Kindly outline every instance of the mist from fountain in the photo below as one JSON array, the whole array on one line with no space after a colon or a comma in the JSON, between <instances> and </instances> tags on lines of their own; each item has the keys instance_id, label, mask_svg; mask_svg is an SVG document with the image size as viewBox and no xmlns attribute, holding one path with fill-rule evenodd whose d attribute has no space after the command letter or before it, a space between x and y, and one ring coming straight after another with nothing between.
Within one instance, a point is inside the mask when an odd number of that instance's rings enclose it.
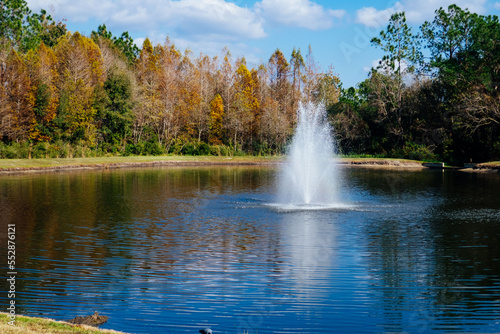
<instances>
[{"instance_id":1,"label":"mist from fountain","mask_svg":"<svg viewBox=\"0 0 500 334\"><path fill-rule=\"evenodd\" d=\"M300 104L297 112L298 122L287 155L287 161L280 174L278 200L280 204L292 207L307 208L329 208L338 204L338 195L340 180L339 171L335 162L336 158L334 140L332 136L332 128L327 120L326 110L323 105L310 102L306 104Z\"/></svg>"}]
</instances>

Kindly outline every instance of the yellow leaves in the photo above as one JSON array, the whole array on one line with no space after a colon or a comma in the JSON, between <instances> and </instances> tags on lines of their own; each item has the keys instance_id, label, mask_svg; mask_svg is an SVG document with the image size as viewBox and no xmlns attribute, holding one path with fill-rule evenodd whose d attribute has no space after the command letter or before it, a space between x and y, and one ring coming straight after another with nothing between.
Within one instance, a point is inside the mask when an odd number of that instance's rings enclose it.
<instances>
[{"instance_id":1,"label":"yellow leaves","mask_svg":"<svg viewBox=\"0 0 500 334\"><path fill-rule=\"evenodd\" d=\"M239 67L236 72L237 75L235 100L238 107L243 108L250 111L254 114L257 114L260 107L260 105L255 93L256 93L257 89L257 84L253 77L251 73L247 68L245 64L242 63Z\"/></svg>"},{"instance_id":2,"label":"yellow leaves","mask_svg":"<svg viewBox=\"0 0 500 334\"><path fill-rule=\"evenodd\" d=\"M31 87L29 93L29 102L33 107L33 121L29 131L29 139L35 141L49 141L51 137L41 133L40 129L48 126L56 116L59 99L59 92L56 86L59 78L57 57L54 51L42 42L38 48L30 50L26 56L26 61L29 74L31 81Z\"/></svg>"},{"instance_id":3,"label":"yellow leaves","mask_svg":"<svg viewBox=\"0 0 500 334\"><path fill-rule=\"evenodd\" d=\"M30 122L30 125L28 133L28 140L33 141L37 141L41 139L42 139L41 136L40 132L37 127L37 123L36 119L32 118Z\"/></svg>"},{"instance_id":4,"label":"yellow leaves","mask_svg":"<svg viewBox=\"0 0 500 334\"><path fill-rule=\"evenodd\" d=\"M153 54L153 47L151 41L148 39L150 38L146 38L143 43L142 49L140 55L141 58L149 57L148 56Z\"/></svg>"},{"instance_id":5,"label":"yellow leaves","mask_svg":"<svg viewBox=\"0 0 500 334\"><path fill-rule=\"evenodd\" d=\"M59 71L62 75L60 86L61 90L69 81L75 82L79 80L83 80L87 86L91 86L102 85L105 80L105 71L102 56L99 48L92 39L82 36L78 32L70 36L61 39L56 47L56 54L58 59Z\"/></svg>"},{"instance_id":6,"label":"yellow leaves","mask_svg":"<svg viewBox=\"0 0 500 334\"><path fill-rule=\"evenodd\" d=\"M96 114L96 110L92 105L92 100L93 90L85 85L84 81L80 80L75 83L70 83L64 93L68 96L66 120L70 134L79 133L80 135L89 146L93 146L95 141L95 132L96 128L94 119Z\"/></svg>"},{"instance_id":7,"label":"yellow leaves","mask_svg":"<svg viewBox=\"0 0 500 334\"><path fill-rule=\"evenodd\" d=\"M145 39L140 55L133 64L127 63L117 64L116 50L112 50L109 45L100 40L100 47L92 40L78 33L69 33L58 39L58 44L51 49L42 43L35 49L31 50L23 57L14 52L9 57L8 66L0 69L1 78L4 85L0 87L0 135L15 138L35 140L50 140L56 124L52 123L57 115L57 130L65 140L83 140L92 146L98 132L97 126L105 124L107 100L120 94L116 91L110 91L108 95L104 95L104 83L108 74L117 69L128 73L131 87L131 107L134 119L133 134L135 142L147 139L152 133L167 147L172 140L183 136L190 139L194 137L215 144L229 143L250 149L255 138L277 141L278 135L266 136L264 132L280 132L280 141L284 142L292 125L285 116L293 115L294 103L303 97L305 89L298 84L292 85L291 68L281 50L277 50L266 64L261 64L257 69L249 69L244 59L234 60L226 48L218 59L201 54L194 58L191 51L181 52L169 39L162 45L153 45L149 39ZM323 100L338 101L338 82L336 77L314 75L314 94ZM297 72L297 83L303 74ZM118 108L124 102L116 99Z\"/></svg>"},{"instance_id":8,"label":"yellow leaves","mask_svg":"<svg viewBox=\"0 0 500 334\"><path fill-rule=\"evenodd\" d=\"M61 94L65 99L62 108L67 131L69 136L83 138L87 145L93 146L96 139L95 109L92 105L96 88L104 84L106 77L103 58L99 47L93 40L74 32L73 36L69 34L60 39L52 55L50 50L42 45L39 50L41 65L49 68L48 64L55 60L55 74L52 78L53 84L49 85L48 90L51 97L46 108L45 122L50 122L55 118L59 102L56 97ZM41 79L48 76L44 75Z\"/></svg>"},{"instance_id":9,"label":"yellow leaves","mask_svg":"<svg viewBox=\"0 0 500 334\"><path fill-rule=\"evenodd\" d=\"M164 49L161 45L154 48L149 39L147 37L143 44L143 47L136 65L139 76L139 80L144 81L150 81L152 76L157 73L160 69L158 65L159 58L158 54L164 53Z\"/></svg>"},{"instance_id":10,"label":"yellow leaves","mask_svg":"<svg viewBox=\"0 0 500 334\"><path fill-rule=\"evenodd\" d=\"M196 131L196 126L191 116L195 111L199 107L202 100L198 92L191 89L186 88L182 88L179 93L180 93L180 98L177 104L177 113L183 118L185 130L191 135L195 135Z\"/></svg>"},{"instance_id":11,"label":"yellow leaves","mask_svg":"<svg viewBox=\"0 0 500 334\"><path fill-rule=\"evenodd\" d=\"M223 130L224 105L223 100L220 94L217 94L211 102L210 105L210 110L209 139L210 143L214 145L218 145L222 144Z\"/></svg>"}]
</instances>

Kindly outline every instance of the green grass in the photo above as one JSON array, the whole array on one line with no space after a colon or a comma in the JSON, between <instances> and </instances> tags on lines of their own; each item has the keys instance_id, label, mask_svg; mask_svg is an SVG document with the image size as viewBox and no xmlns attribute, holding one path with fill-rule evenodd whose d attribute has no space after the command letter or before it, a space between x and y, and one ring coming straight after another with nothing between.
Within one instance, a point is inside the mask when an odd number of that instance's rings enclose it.
<instances>
[{"instance_id":1,"label":"green grass","mask_svg":"<svg viewBox=\"0 0 500 334\"><path fill-rule=\"evenodd\" d=\"M375 163L380 162L395 162L397 161L404 164L405 163L412 164L416 163L417 164L421 164L424 162L422 161L414 160L398 158L390 158L368 157L341 157L340 160L344 162L363 162L367 164L371 162Z\"/></svg>"},{"instance_id":2,"label":"green grass","mask_svg":"<svg viewBox=\"0 0 500 334\"><path fill-rule=\"evenodd\" d=\"M478 166L490 168L500 168L500 161L494 161L490 162L482 163L478 164Z\"/></svg>"},{"instance_id":3,"label":"green grass","mask_svg":"<svg viewBox=\"0 0 500 334\"><path fill-rule=\"evenodd\" d=\"M244 156L230 157L206 156L130 156L124 157L115 156L111 157L81 158L65 158L43 159L0 159L0 170L5 169L16 169L45 168L67 166L71 166L75 167L82 166L91 166L111 164L146 163L150 163L160 161L169 162L193 162L202 164L205 163L246 163L250 162L254 163L279 161L282 157L271 156L267 157Z\"/></svg>"},{"instance_id":4,"label":"green grass","mask_svg":"<svg viewBox=\"0 0 500 334\"><path fill-rule=\"evenodd\" d=\"M9 171L39 169L68 169L82 167L108 167L110 166L121 167L146 165L158 162L167 164L178 165L188 165L197 164L201 165L220 164L262 164L277 163L285 160L285 156L235 156L231 157L217 156L175 156L170 155L166 156L121 156L99 157L77 158L27 159L0 159L0 170ZM390 162L397 162L403 165L408 165L421 164L421 161L402 159L389 158L367 157L351 157L341 157L339 162L372 165L397 165Z\"/></svg>"},{"instance_id":5,"label":"green grass","mask_svg":"<svg viewBox=\"0 0 500 334\"><path fill-rule=\"evenodd\" d=\"M7 313L0 312L0 333L5 334L33 334L37 333L70 334L87 334L108 333L106 334L115 333L122 333L117 331L98 329L93 327L82 325L75 325L50 319L23 316L19 315L16 316L15 325L13 326L8 323L10 320Z\"/></svg>"}]
</instances>

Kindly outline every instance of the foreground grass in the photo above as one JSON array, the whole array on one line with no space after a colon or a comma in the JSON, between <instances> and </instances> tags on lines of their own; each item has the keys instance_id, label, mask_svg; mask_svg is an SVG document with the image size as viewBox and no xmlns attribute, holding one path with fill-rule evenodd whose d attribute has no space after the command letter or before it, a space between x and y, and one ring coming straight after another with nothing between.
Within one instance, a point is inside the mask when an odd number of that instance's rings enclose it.
<instances>
[{"instance_id":1,"label":"foreground grass","mask_svg":"<svg viewBox=\"0 0 500 334\"><path fill-rule=\"evenodd\" d=\"M5 334L33 334L37 333L70 334L89 334L104 333L108 334L115 333L123 333L115 331L100 329L84 325L75 325L50 319L23 316L17 315L16 317L15 326L9 325L8 322L8 314L0 312L0 333Z\"/></svg>"}]
</instances>

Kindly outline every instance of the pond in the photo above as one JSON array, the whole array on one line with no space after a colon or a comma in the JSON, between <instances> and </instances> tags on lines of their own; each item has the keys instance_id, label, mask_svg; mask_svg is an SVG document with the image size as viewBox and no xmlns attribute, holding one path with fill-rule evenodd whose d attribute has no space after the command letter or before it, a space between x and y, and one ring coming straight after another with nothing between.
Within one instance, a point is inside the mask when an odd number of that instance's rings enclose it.
<instances>
[{"instance_id":1,"label":"pond","mask_svg":"<svg viewBox=\"0 0 500 334\"><path fill-rule=\"evenodd\" d=\"M405 171L344 167L340 198L344 205L322 210L292 210L274 205L278 172L276 167L168 168L107 170L0 176L1 254L7 254L7 224L16 224L17 313L65 320L98 312L110 318L103 327L133 333L198 333L199 329L210 327L216 333L275 333L492 332L500 332L500 174L472 174L450 171ZM0 301L7 306L7 283L2 279Z\"/></svg>"}]
</instances>

